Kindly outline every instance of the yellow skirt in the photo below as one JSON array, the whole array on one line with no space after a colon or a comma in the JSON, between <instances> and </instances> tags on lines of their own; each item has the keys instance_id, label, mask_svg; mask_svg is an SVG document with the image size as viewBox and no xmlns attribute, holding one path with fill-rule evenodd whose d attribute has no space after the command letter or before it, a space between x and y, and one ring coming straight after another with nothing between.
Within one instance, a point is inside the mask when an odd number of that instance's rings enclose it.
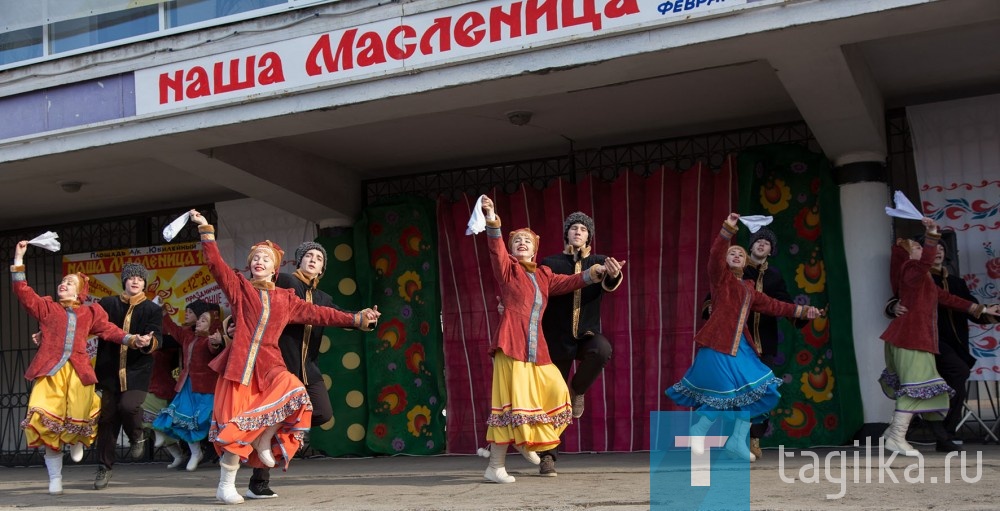
<instances>
[{"instance_id":1,"label":"yellow skirt","mask_svg":"<svg viewBox=\"0 0 1000 511\"><path fill-rule=\"evenodd\" d=\"M66 362L55 375L38 377L35 381L29 400L26 418L21 422L29 447L38 447L45 446L54 450L60 450L63 445L78 443L90 446L96 438L97 421L100 410L100 398L96 395L94 385L84 385L70 363Z\"/></svg>"},{"instance_id":2,"label":"yellow skirt","mask_svg":"<svg viewBox=\"0 0 1000 511\"><path fill-rule=\"evenodd\" d=\"M496 351L493 360L492 398L490 415L487 421L488 428L486 438L488 442L502 445L513 444L526 447L529 451L541 451L555 448L560 442L560 436L566 427L573 422L569 389L555 364L537 365L512 359L500 351Z\"/></svg>"},{"instance_id":3,"label":"yellow skirt","mask_svg":"<svg viewBox=\"0 0 1000 511\"><path fill-rule=\"evenodd\" d=\"M236 454L251 467L264 468L251 444L265 429L276 424L280 425L271 442L272 457L280 464L282 459L286 470L291 459L301 446L304 435L311 427L312 405L307 392L300 380L282 367L270 371L264 379L267 383L264 389L254 377L248 386L219 377L216 386L212 420L208 438L214 442L217 453L221 456L226 451Z\"/></svg>"}]
</instances>

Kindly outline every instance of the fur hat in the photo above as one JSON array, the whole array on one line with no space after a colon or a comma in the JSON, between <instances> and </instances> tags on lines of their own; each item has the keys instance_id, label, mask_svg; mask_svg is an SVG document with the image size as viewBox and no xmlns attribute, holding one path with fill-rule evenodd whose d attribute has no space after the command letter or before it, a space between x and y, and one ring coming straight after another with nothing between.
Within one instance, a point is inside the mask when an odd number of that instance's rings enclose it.
<instances>
[{"instance_id":1,"label":"fur hat","mask_svg":"<svg viewBox=\"0 0 1000 511\"><path fill-rule=\"evenodd\" d=\"M198 318L202 314L210 311L211 304L200 299L198 299L187 304L185 308L191 310L195 317Z\"/></svg>"},{"instance_id":2,"label":"fur hat","mask_svg":"<svg viewBox=\"0 0 1000 511\"><path fill-rule=\"evenodd\" d=\"M133 262L126 262L121 269L121 281L124 288L126 280L132 277L139 277L143 279L145 289L145 284L148 280L148 271L142 264Z\"/></svg>"},{"instance_id":3,"label":"fur hat","mask_svg":"<svg viewBox=\"0 0 1000 511\"><path fill-rule=\"evenodd\" d=\"M589 246L593 241L595 233L595 228L593 219L589 216L579 211L572 213L564 220L564 242L568 244L568 232L571 226L575 224L583 224L587 229L589 234L586 245Z\"/></svg>"},{"instance_id":4,"label":"fur hat","mask_svg":"<svg viewBox=\"0 0 1000 511\"><path fill-rule=\"evenodd\" d=\"M324 274L327 266L327 253L324 247L318 243L311 241L306 241L299 245L299 246L295 251L294 258L294 262L296 269L299 267L305 254L310 250L317 250L323 254L323 265L319 274Z\"/></svg>"},{"instance_id":5,"label":"fur hat","mask_svg":"<svg viewBox=\"0 0 1000 511\"><path fill-rule=\"evenodd\" d=\"M777 238L773 231L772 231L766 227L762 227L756 232L751 234L749 240L749 246L751 250L756 241L763 239L769 241L771 248L771 254L775 253L777 249Z\"/></svg>"},{"instance_id":6,"label":"fur hat","mask_svg":"<svg viewBox=\"0 0 1000 511\"><path fill-rule=\"evenodd\" d=\"M279 245L269 240L256 243L252 246L247 256L247 264L249 265L255 253L260 250L268 250L272 252L274 263L274 274L271 280L275 279L282 263L284 252Z\"/></svg>"}]
</instances>

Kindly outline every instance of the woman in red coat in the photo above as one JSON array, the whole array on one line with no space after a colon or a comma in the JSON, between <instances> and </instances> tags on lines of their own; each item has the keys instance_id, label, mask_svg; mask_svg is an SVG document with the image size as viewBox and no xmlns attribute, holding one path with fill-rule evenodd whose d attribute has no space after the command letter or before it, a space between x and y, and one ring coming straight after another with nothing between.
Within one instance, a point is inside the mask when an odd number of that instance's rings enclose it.
<instances>
[{"instance_id":1,"label":"woman in red coat","mask_svg":"<svg viewBox=\"0 0 1000 511\"><path fill-rule=\"evenodd\" d=\"M227 504L243 503L243 497L236 491L235 478L241 460L255 467L274 467L277 457L284 458L284 469L300 446L304 433L311 428L312 406L303 383L288 371L278 345L278 339L286 324L295 323L373 330L380 314L376 308L350 313L309 303L297 296L292 289L275 288L274 281L284 253L274 242L266 241L254 244L247 257L252 279L236 273L224 262L215 242L214 229L198 211L191 210L191 220L199 225L203 252L209 270L229 302L236 326L232 343L210 363L210 367L220 375L215 388L213 417L209 438L213 441L220 456L220 481L217 491L217 499Z\"/></svg>"},{"instance_id":2,"label":"woman in red coat","mask_svg":"<svg viewBox=\"0 0 1000 511\"><path fill-rule=\"evenodd\" d=\"M748 438L750 422L763 422L781 398L777 388L782 383L759 358L760 352L747 327L747 320L751 311L773 316L815 319L822 313L814 307L790 304L772 298L756 290L752 282L741 280L747 260L747 252L739 245L729 246L737 230L738 213L730 213L710 250L708 272L713 303L712 313L705 325L694 335L698 348L692 366L680 381L665 391L679 406L692 407L701 417L691 429L691 450L699 454L704 452L704 437L721 412L735 412L737 418L734 431L725 445L726 450L750 462L755 459L749 450Z\"/></svg>"},{"instance_id":3,"label":"woman in red coat","mask_svg":"<svg viewBox=\"0 0 1000 511\"><path fill-rule=\"evenodd\" d=\"M937 371L934 355L938 353L937 311L939 304L978 317L984 313L995 315L999 313L997 305L986 306L951 295L934 283L930 271L934 263L940 237L936 223L931 218L923 218L926 233L923 245L908 239L899 239L893 249L890 278L894 293L909 312L894 319L881 337L885 342L886 368L879 380L888 398L896 400L896 406L892 421L883 436L885 448L909 456L915 456L919 453L905 440L905 433L914 414L920 414L931 426L938 441L951 450L959 450L949 440L941 422L948 411L950 394L954 393Z\"/></svg>"},{"instance_id":4,"label":"woman in red coat","mask_svg":"<svg viewBox=\"0 0 1000 511\"><path fill-rule=\"evenodd\" d=\"M489 351L493 361L491 412L487 422L487 440L490 445L490 461L485 473L486 479L499 483L512 483L516 480L505 471L505 457L509 445L513 445L531 462L537 465L540 461L535 451L552 449L558 445L561 433L573 419L568 388L558 369L551 361L541 327L541 319L549 296L569 293L603 279L606 269L603 265L594 265L589 270L573 275L554 274L549 267L535 265L534 260L538 246L538 235L526 228L510 232L509 246L505 246L501 237L500 222L491 199L483 197L482 212L486 218L488 245L492 271L498 285L504 310L497 330L492 338Z\"/></svg>"},{"instance_id":5,"label":"woman in red coat","mask_svg":"<svg viewBox=\"0 0 1000 511\"><path fill-rule=\"evenodd\" d=\"M12 275L12 286L15 294L29 314L39 322L38 350L25 373L25 378L35 381L29 398L27 417L21 422L29 447L45 447L44 458L49 476L49 494L62 494L62 445L70 445L71 458L78 463L83 458L84 445L91 445L96 437L96 423L101 404L93 389L97 379L86 349L87 338L92 335L135 348L146 347L150 341L150 335L128 335L109 320L107 313L99 306L81 305L86 300L88 279L83 273L67 274L57 288L58 302L49 297L40 297L26 282L23 259L27 248L27 241L21 241L16 245Z\"/></svg>"}]
</instances>

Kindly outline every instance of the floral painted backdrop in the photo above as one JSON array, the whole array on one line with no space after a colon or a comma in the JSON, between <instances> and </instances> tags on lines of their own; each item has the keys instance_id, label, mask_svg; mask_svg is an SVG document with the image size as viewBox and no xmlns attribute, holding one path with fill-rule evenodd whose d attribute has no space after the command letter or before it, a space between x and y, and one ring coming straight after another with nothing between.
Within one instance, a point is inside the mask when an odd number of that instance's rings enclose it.
<instances>
[{"instance_id":1,"label":"floral painted backdrop","mask_svg":"<svg viewBox=\"0 0 1000 511\"><path fill-rule=\"evenodd\" d=\"M785 382L780 388L782 399L772 414L770 431L761 442L765 446L800 447L847 444L863 422L851 329L850 298L844 254L838 187L832 182L830 165L824 156L795 145L770 145L750 149L739 156L740 214L772 215L775 221L769 226L777 236L777 250L770 259L770 266L781 271L789 291L796 303L830 308L828 317L815 319L798 331L788 321L780 320L776 375ZM740 230L741 244L747 244L747 230Z\"/></svg>"},{"instance_id":2,"label":"floral painted backdrop","mask_svg":"<svg viewBox=\"0 0 1000 511\"><path fill-rule=\"evenodd\" d=\"M446 401L441 327L436 224L434 204L429 201L412 199L373 205L365 210L355 229L355 244L360 262L358 280L364 287L362 302L377 304L382 316L373 339L366 346L369 409L367 444L371 451L388 454L437 454L445 451L445 423L443 413Z\"/></svg>"}]
</instances>

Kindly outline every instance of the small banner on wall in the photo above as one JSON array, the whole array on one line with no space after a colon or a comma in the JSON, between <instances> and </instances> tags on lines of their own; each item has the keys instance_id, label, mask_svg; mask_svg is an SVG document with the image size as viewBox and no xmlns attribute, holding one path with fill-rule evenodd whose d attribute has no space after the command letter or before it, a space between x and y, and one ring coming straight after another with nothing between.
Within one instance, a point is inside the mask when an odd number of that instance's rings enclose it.
<instances>
[{"instance_id":1,"label":"small banner on wall","mask_svg":"<svg viewBox=\"0 0 1000 511\"><path fill-rule=\"evenodd\" d=\"M224 312L229 310L229 304L205 265L200 243L184 243L73 254L63 256L63 273L82 272L90 277L89 288L91 302L101 298L120 294L123 290L120 276L122 265L130 262L142 264L149 272L145 291L148 299L158 299L178 325L183 322L183 312L186 304L198 299L222 305Z\"/></svg>"}]
</instances>

